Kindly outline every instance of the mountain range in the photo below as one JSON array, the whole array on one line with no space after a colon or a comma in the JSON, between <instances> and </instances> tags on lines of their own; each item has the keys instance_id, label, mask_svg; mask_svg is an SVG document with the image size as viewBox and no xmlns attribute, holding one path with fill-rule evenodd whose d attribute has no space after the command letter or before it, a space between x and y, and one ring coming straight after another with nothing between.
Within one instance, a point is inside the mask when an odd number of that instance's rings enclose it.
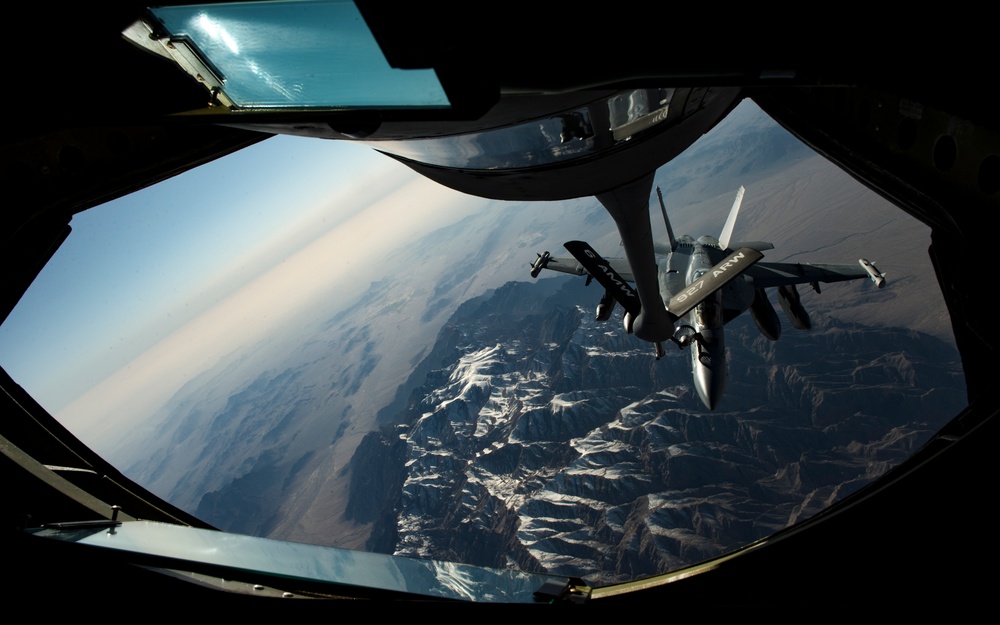
<instances>
[{"instance_id":1,"label":"mountain range","mask_svg":"<svg viewBox=\"0 0 1000 625\"><path fill-rule=\"evenodd\" d=\"M927 252L929 231L791 137L748 102L657 174L676 233L718 234L740 183L748 187L735 237L774 242L768 261L852 262L866 255L890 276L885 290L860 281L801 292L815 325L809 334L787 329L777 343L761 338L746 315L727 325L729 386L719 410L708 414L692 392L688 355L675 351L657 363L647 345L624 333L618 320L596 325L592 315L601 291L567 275L525 283L535 252L558 249L565 240L584 239L606 256L621 255L614 224L593 198L536 204L484 201L473 214L396 249L371 270L359 299L329 291L266 339L220 355L216 366L193 375L161 408L129 429L124 445L100 452L156 493L225 530L301 542L565 573L608 581L668 570L747 543L817 511L894 466L964 405L962 374L947 315Z\"/></svg>"},{"instance_id":2,"label":"mountain range","mask_svg":"<svg viewBox=\"0 0 1000 625\"><path fill-rule=\"evenodd\" d=\"M594 295L577 281L555 280L510 284L464 304L442 330L428 358L432 367L394 424L367 435L351 462L352 486L346 515L375 527L367 546L372 551L582 576L598 582L620 581L667 571L743 546L811 515L870 482L907 457L964 405L964 385L955 349L938 339L903 329L877 329L820 317L811 332L787 331L778 343L761 337L747 316L728 325L730 387L718 410L707 413L691 387L688 355L675 349L657 363L646 344L623 333L616 323L596 323L588 307Z\"/></svg>"}]
</instances>

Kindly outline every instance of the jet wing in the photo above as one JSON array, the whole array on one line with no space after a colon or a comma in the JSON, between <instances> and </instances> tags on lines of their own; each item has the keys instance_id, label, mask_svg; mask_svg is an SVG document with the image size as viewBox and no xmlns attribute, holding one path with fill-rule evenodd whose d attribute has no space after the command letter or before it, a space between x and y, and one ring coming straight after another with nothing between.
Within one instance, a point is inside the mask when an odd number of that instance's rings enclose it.
<instances>
[{"instance_id":1,"label":"jet wing","mask_svg":"<svg viewBox=\"0 0 1000 625\"><path fill-rule=\"evenodd\" d=\"M869 272L860 264L849 265L845 264L774 263L760 262L746 270L745 274L753 279L754 286L758 288L779 287L777 286L819 282L828 283L866 278L872 278Z\"/></svg>"},{"instance_id":2,"label":"jet wing","mask_svg":"<svg viewBox=\"0 0 1000 625\"><path fill-rule=\"evenodd\" d=\"M544 269L577 275L586 275L586 271L582 265L574 258L568 257L552 257L547 259L543 265Z\"/></svg>"},{"instance_id":3,"label":"jet wing","mask_svg":"<svg viewBox=\"0 0 1000 625\"><path fill-rule=\"evenodd\" d=\"M544 266L545 269L576 275L588 275L587 271L575 258L569 257L550 257ZM618 273L621 278L630 282L634 281L633 274L626 258L613 258L611 259L605 259L614 271Z\"/></svg>"}]
</instances>

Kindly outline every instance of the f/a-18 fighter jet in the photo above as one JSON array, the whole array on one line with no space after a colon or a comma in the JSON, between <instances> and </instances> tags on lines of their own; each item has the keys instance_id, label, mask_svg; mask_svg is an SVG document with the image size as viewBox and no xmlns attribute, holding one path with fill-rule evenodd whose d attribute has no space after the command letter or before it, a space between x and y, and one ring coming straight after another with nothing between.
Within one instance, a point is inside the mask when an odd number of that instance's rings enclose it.
<instances>
[{"instance_id":1,"label":"f/a-18 fighter jet","mask_svg":"<svg viewBox=\"0 0 1000 625\"><path fill-rule=\"evenodd\" d=\"M780 305L796 329L810 329L810 318L801 303L796 284L809 284L819 293L819 284L868 278L882 289L886 280L873 263L861 258L855 265L832 264L762 263L763 251L773 249L773 244L759 241L731 242L731 237L745 191L741 186L719 238L706 235L694 240L690 235L674 236L659 188L656 189L668 237L667 243L652 243L646 206L641 216L629 208L636 205L636 192L651 187L651 176L628 188L597 196L616 220L627 258L605 259L582 240L564 243L572 258L554 258L546 251L531 264L531 277L536 277L545 269L586 276L606 287L597 309L597 320L608 321L617 301L624 309L624 330L654 344L657 360L664 355L663 342L669 339L683 349L690 349L694 385L706 408L716 408L727 384L723 326L748 309L760 332L772 341L780 338L781 323L764 290L775 287Z\"/></svg>"}]
</instances>

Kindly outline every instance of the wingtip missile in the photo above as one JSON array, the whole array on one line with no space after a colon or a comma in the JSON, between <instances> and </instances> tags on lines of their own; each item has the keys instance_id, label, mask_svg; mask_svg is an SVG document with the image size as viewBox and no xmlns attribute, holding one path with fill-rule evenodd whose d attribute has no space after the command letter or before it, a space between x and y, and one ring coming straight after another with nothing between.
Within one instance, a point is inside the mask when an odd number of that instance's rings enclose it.
<instances>
[{"instance_id":1,"label":"wingtip missile","mask_svg":"<svg viewBox=\"0 0 1000 625\"><path fill-rule=\"evenodd\" d=\"M545 251L543 254L537 254L537 258L531 265L531 269L530 274L532 278L537 278L541 271L543 269L547 266L551 257L549 252Z\"/></svg>"},{"instance_id":2,"label":"wingtip missile","mask_svg":"<svg viewBox=\"0 0 1000 625\"><path fill-rule=\"evenodd\" d=\"M862 258L858 261L861 266L868 274L873 283L879 288L883 288L885 285L885 274L880 272L875 265L866 259Z\"/></svg>"}]
</instances>

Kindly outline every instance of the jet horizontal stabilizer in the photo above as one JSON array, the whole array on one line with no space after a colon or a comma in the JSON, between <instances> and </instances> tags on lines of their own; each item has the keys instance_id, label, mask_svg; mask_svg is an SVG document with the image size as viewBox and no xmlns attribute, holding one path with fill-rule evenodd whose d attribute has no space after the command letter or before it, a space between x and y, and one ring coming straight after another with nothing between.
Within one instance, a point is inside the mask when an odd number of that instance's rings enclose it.
<instances>
[{"instance_id":1,"label":"jet horizontal stabilizer","mask_svg":"<svg viewBox=\"0 0 1000 625\"><path fill-rule=\"evenodd\" d=\"M763 258L763 254L750 248L740 248L703 273L679 293L671 298L667 308L670 313L677 317L682 317L715 292L748 269L755 263Z\"/></svg>"},{"instance_id":2,"label":"jet horizontal stabilizer","mask_svg":"<svg viewBox=\"0 0 1000 625\"><path fill-rule=\"evenodd\" d=\"M736 249L743 247L749 248L761 252L774 249L773 243L764 241L742 241L738 242L735 242L731 244Z\"/></svg>"},{"instance_id":3,"label":"jet horizontal stabilizer","mask_svg":"<svg viewBox=\"0 0 1000 625\"><path fill-rule=\"evenodd\" d=\"M595 279L605 288L624 309L634 317L638 315L641 310L641 304L638 294L635 289L612 268L610 264L587 243L582 241L569 241L563 245L585 269Z\"/></svg>"}]
</instances>

